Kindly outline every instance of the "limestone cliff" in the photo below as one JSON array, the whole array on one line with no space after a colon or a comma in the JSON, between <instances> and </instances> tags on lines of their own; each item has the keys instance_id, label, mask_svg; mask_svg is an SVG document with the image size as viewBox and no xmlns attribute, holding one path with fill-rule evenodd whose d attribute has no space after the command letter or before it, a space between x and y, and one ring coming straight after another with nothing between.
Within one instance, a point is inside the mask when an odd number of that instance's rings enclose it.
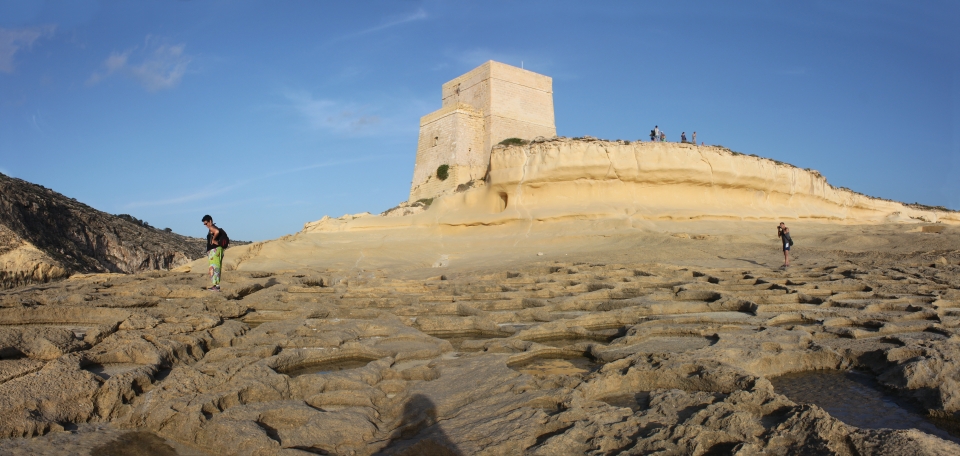
<instances>
[{"instance_id":1,"label":"limestone cliff","mask_svg":"<svg viewBox=\"0 0 960 456\"><path fill-rule=\"evenodd\" d=\"M421 214L398 218L366 217L353 220L332 219L307 224L305 231L333 231L380 228L402 225L495 225L513 221L612 218L631 220L820 220L839 223L926 222L960 222L960 213L941 208L912 205L872 197L830 185L819 172L756 156L737 153L721 147L674 143L656 143L557 138L519 146L498 146L493 149L486 185L437 199L429 210Z\"/></svg>"},{"instance_id":2,"label":"limestone cliff","mask_svg":"<svg viewBox=\"0 0 960 456\"><path fill-rule=\"evenodd\" d=\"M123 218L102 212L44 187L0 174L0 289L63 278L77 272L122 272L129 273L157 269L168 269L185 264L203 255L204 241L153 228L129 218Z\"/></svg>"},{"instance_id":3,"label":"limestone cliff","mask_svg":"<svg viewBox=\"0 0 960 456\"><path fill-rule=\"evenodd\" d=\"M831 186L819 172L761 157L734 152L721 147L674 143L626 143L594 140L563 140L537 143L523 147L497 148L491 156L490 189L515 200L506 207L521 211L527 207L538 213L618 215L638 215L646 218L677 219L713 218L742 220L757 219L822 219L845 222L872 222L923 219L931 223L943 219L960 221L960 214L952 211L913 207Z\"/></svg>"}]
</instances>

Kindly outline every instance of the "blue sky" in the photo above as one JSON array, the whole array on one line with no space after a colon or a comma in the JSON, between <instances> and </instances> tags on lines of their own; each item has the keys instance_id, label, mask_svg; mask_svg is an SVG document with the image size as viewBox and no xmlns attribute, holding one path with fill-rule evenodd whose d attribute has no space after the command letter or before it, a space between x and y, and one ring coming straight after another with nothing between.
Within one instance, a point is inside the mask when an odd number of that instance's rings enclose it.
<instances>
[{"instance_id":1,"label":"blue sky","mask_svg":"<svg viewBox=\"0 0 960 456\"><path fill-rule=\"evenodd\" d=\"M493 1L272 2L188 1L6 1L0 2L0 172L48 187L109 213L126 213L186 235L203 236L202 215L208 213L236 239L264 240L295 232L324 215L383 211L408 197L420 117L440 107L440 85L491 58L553 77L558 135L632 140L646 137L655 123L673 139L696 130L701 141L820 170L832 184L889 199L960 208L960 1L700 1L649 2Z\"/></svg>"}]
</instances>

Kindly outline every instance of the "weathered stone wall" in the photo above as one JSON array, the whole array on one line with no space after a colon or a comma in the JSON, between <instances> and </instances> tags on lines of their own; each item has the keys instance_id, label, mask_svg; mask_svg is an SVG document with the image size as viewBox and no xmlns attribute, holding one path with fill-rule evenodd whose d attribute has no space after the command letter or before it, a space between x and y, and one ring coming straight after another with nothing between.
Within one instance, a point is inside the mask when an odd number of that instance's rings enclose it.
<instances>
[{"instance_id":1,"label":"weathered stone wall","mask_svg":"<svg viewBox=\"0 0 960 456\"><path fill-rule=\"evenodd\" d=\"M556 136L551 78L498 62L489 61L442 86L442 109L422 117L416 162L409 200L413 201L452 192L459 184L484 177L488 168L491 148L504 139L514 137L527 139ZM450 165L450 178L440 182L435 175L437 167L443 164Z\"/></svg>"},{"instance_id":2,"label":"weathered stone wall","mask_svg":"<svg viewBox=\"0 0 960 456\"><path fill-rule=\"evenodd\" d=\"M491 101L488 109L484 111L488 127L484 145L487 158L492 147L505 139L513 137L531 139L541 136L548 138L556 136L552 90L552 82L549 77L533 74L545 80L535 86L530 86L504 79L491 79Z\"/></svg>"},{"instance_id":3,"label":"weathered stone wall","mask_svg":"<svg viewBox=\"0 0 960 456\"><path fill-rule=\"evenodd\" d=\"M473 179L483 178L489 161L489 154L486 154L486 160L478 153L483 146L483 119L480 111L465 104L457 104L447 106L422 118L416 162L409 200L414 201L424 198L429 198L455 188L460 184ZM442 181L435 176L437 168L446 163L450 168L447 179Z\"/></svg>"}]
</instances>

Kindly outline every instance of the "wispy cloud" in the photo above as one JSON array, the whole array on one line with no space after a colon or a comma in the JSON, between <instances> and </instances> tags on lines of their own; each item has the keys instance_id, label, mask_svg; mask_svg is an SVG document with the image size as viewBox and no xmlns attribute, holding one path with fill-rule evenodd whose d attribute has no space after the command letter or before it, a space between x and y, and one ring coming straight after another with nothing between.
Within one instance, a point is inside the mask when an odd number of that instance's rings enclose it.
<instances>
[{"instance_id":1,"label":"wispy cloud","mask_svg":"<svg viewBox=\"0 0 960 456\"><path fill-rule=\"evenodd\" d=\"M373 129L381 124L381 117L373 112L375 108L368 106L363 106L351 103L345 103L324 99L317 99L307 92L300 91L298 92L287 92L285 96L292 106L305 120L310 128L328 130L340 133L348 133L357 134L370 133Z\"/></svg>"},{"instance_id":2,"label":"wispy cloud","mask_svg":"<svg viewBox=\"0 0 960 456\"><path fill-rule=\"evenodd\" d=\"M36 40L42 37L49 37L53 36L56 27L53 25L46 25L37 27L14 29L8 29L0 28L0 72L11 73L14 71L14 56L20 51L24 49L30 49Z\"/></svg>"},{"instance_id":3,"label":"wispy cloud","mask_svg":"<svg viewBox=\"0 0 960 456\"><path fill-rule=\"evenodd\" d=\"M421 8L415 12L392 18L388 20L380 25L372 27L356 32L341 36L332 41L337 41L352 38L377 32L393 27L407 23L427 19L429 15Z\"/></svg>"},{"instance_id":4,"label":"wispy cloud","mask_svg":"<svg viewBox=\"0 0 960 456\"><path fill-rule=\"evenodd\" d=\"M134 208L156 206L162 206L187 203L205 198L210 198L222 194L239 186L241 184L236 184L226 187L212 186L208 185L202 190L196 192L167 199L146 201L138 201L129 203L124 206L126 208Z\"/></svg>"},{"instance_id":5,"label":"wispy cloud","mask_svg":"<svg viewBox=\"0 0 960 456\"><path fill-rule=\"evenodd\" d=\"M39 110L32 114L30 118L30 124L37 132L41 133L45 133L45 131L49 126L42 115Z\"/></svg>"},{"instance_id":6,"label":"wispy cloud","mask_svg":"<svg viewBox=\"0 0 960 456\"><path fill-rule=\"evenodd\" d=\"M158 38L148 35L145 40L144 45L135 47L123 52L114 51L104 61L101 69L93 73L87 81L88 85L93 85L114 74L120 74L131 78L137 81L146 89L151 92L176 87L185 74L193 58L184 53L185 44L168 45L163 43Z\"/></svg>"},{"instance_id":7,"label":"wispy cloud","mask_svg":"<svg viewBox=\"0 0 960 456\"><path fill-rule=\"evenodd\" d=\"M230 192L258 181L289 174L320 168L333 167L350 164L373 161L385 157L379 154L373 156L361 157L353 159L329 161L271 172L258 176L246 179L227 186L220 186L215 184L207 186L196 192L165 199L146 201L139 201L128 203L123 207L127 209L156 206L164 206L182 204L203 199L207 199Z\"/></svg>"}]
</instances>

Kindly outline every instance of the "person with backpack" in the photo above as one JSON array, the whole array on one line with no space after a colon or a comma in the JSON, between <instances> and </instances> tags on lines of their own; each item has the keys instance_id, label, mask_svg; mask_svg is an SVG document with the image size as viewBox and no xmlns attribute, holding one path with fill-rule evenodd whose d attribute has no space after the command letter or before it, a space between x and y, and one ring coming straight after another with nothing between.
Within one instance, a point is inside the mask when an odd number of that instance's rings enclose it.
<instances>
[{"instance_id":1,"label":"person with backpack","mask_svg":"<svg viewBox=\"0 0 960 456\"><path fill-rule=\"evenodd\" d=\"M793 243L792 237L790 235L790 231L788 227L786 227L785 223L781 222L778 227L778 237L780 237L782 243L782 247L784 255L784 265L781 267L785 268L789 267L789 253Z\"/></svg>"},{"instance_id":2,"label":"person with backpack","mask_svg":"<svg viewBox=\"0 0 960 456\"><path fill-rule=\"evenodd\" d=\"M203 215L202 222L208 229L206 250L210 266L209 270L212 286L207 290L218 292L220 291L220 287L222 263L224 255L224 249L228 247L229 243L229 239L225 231L215 225L210 215Z\"/></svg>"}]
</instances>

